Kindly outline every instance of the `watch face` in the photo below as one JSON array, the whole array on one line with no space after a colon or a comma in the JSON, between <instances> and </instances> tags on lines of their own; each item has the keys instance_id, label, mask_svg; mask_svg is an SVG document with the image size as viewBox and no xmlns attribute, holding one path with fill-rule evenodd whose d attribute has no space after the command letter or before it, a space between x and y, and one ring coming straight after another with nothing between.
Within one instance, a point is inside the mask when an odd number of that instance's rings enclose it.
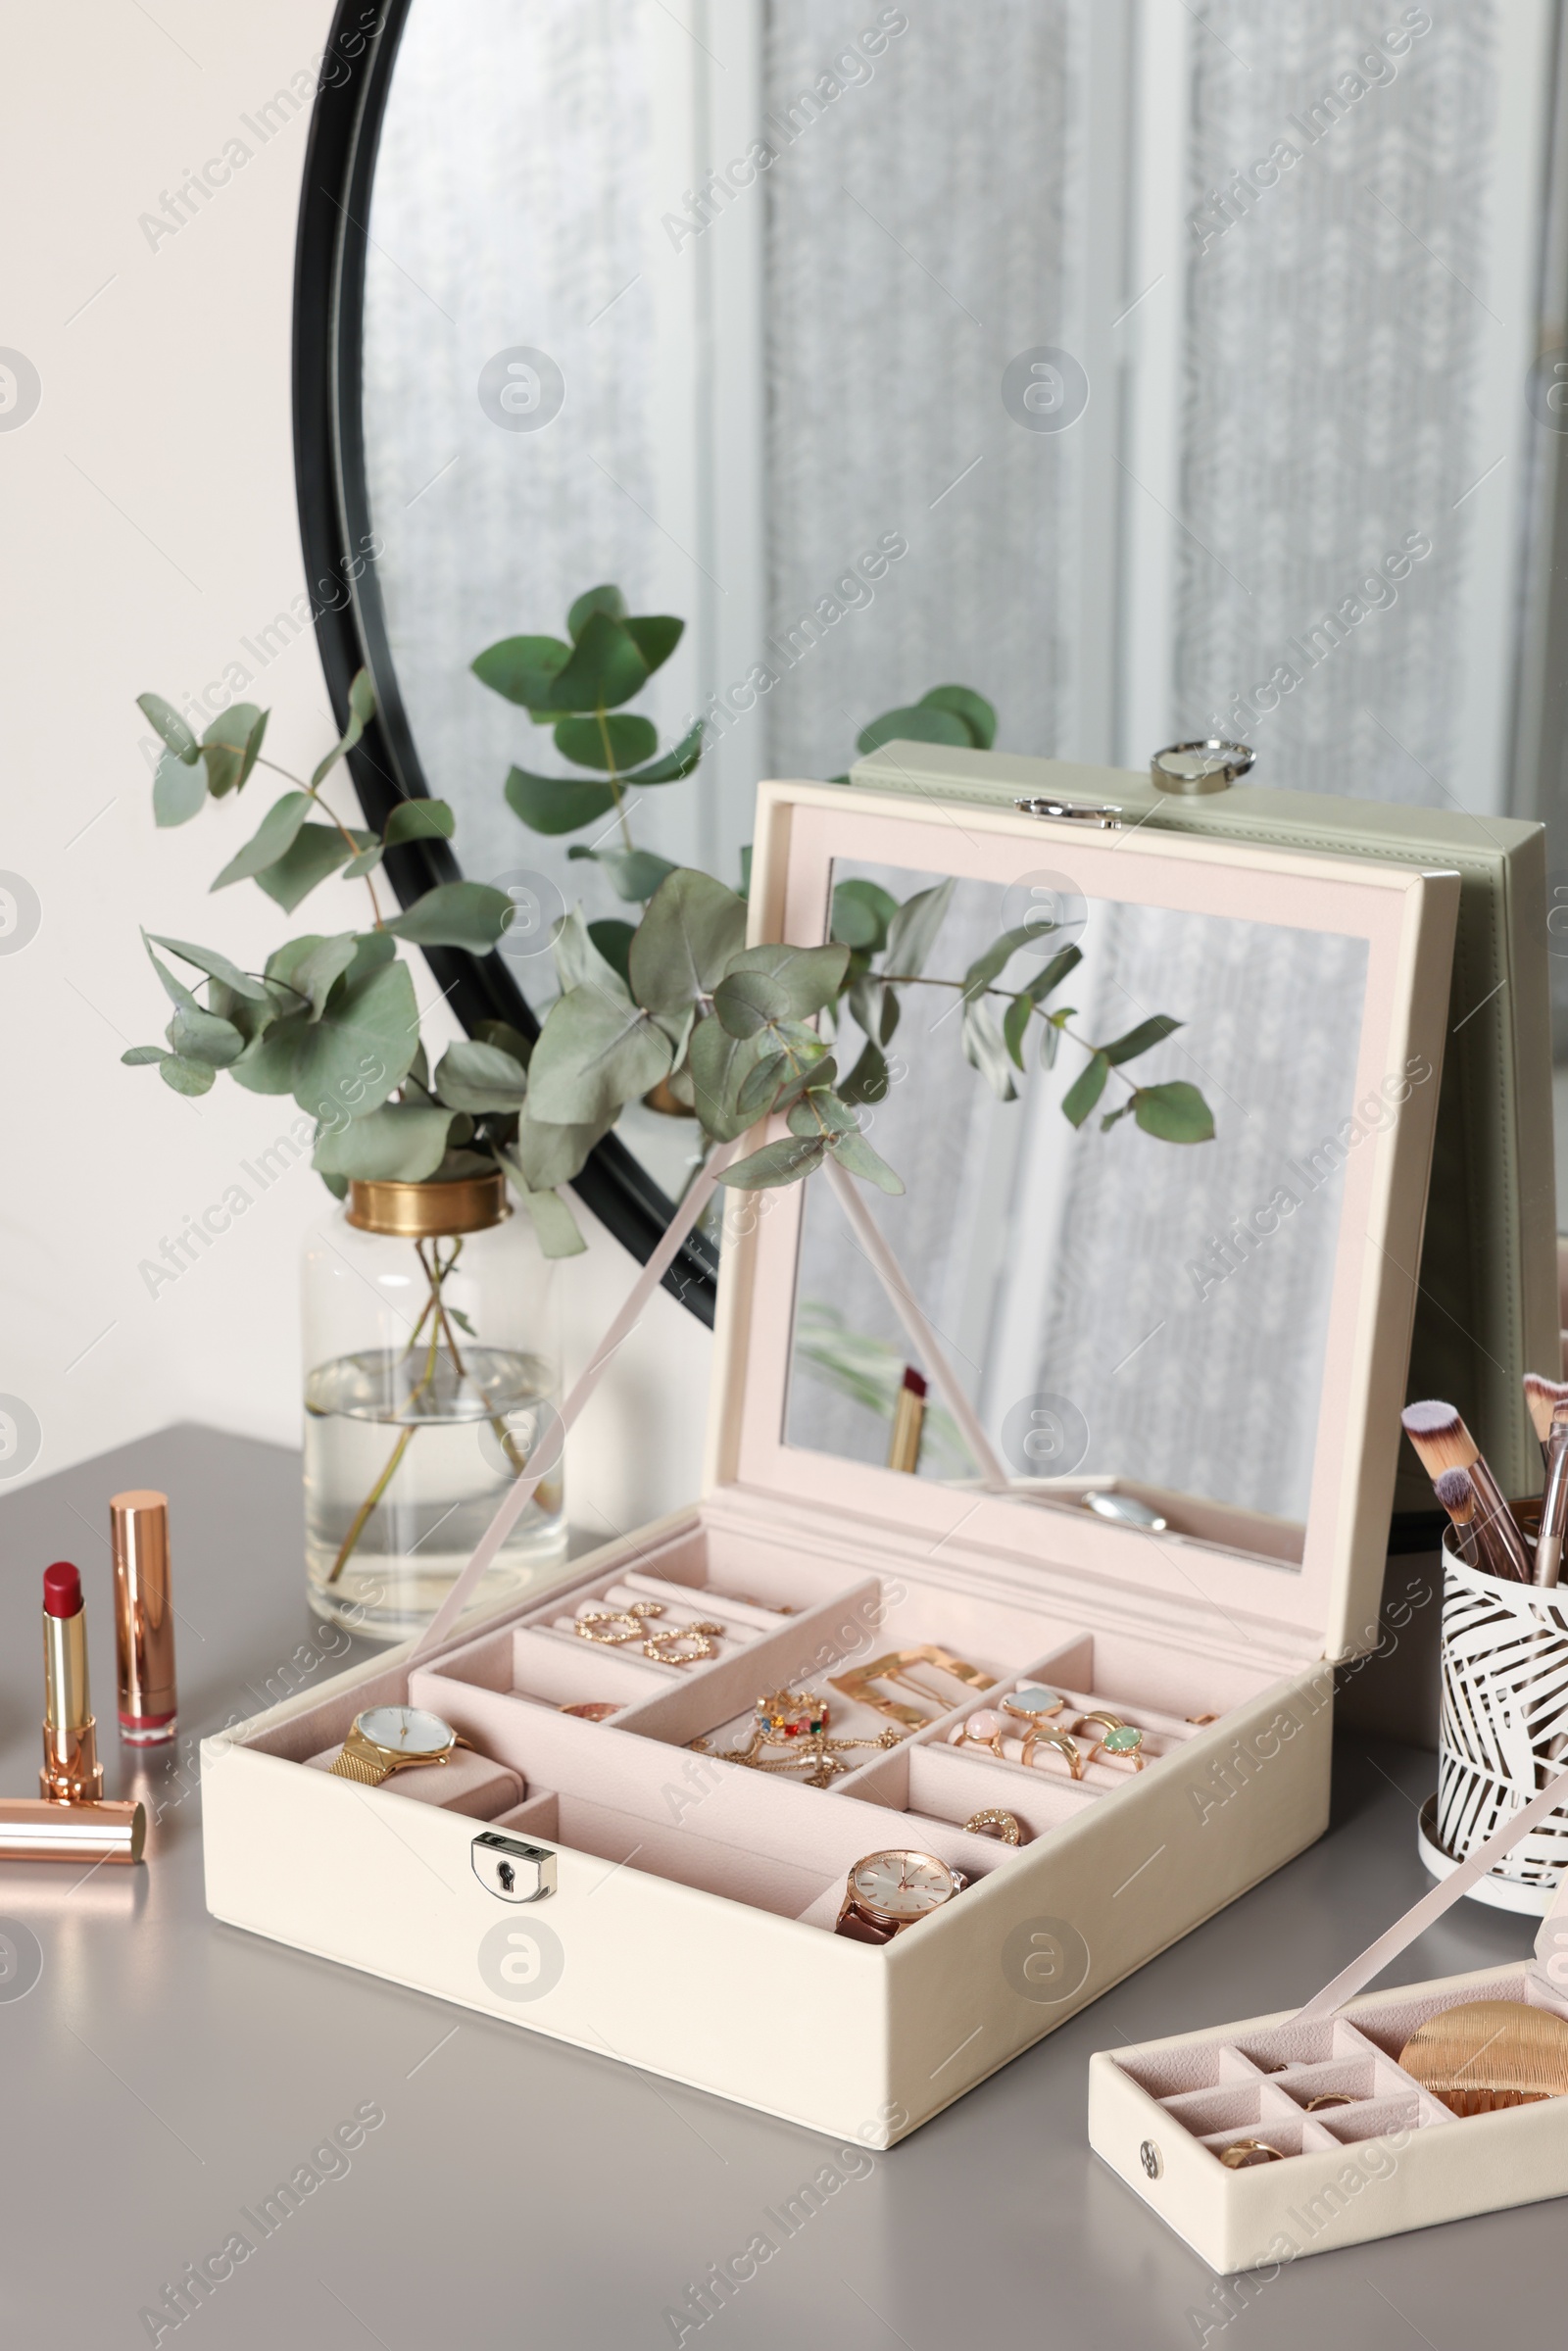
<instances>
[{"instance_id":1,"label":"watch face","mask_svg":"<svg viewBox=\"0 0 1568 2351\"><path fill-rule=\"evenodd\" d=\"M455 1735L450 1726L431 1712L410 1706L384 1705L368 1709L358 1717L356 1728L373 1744L410 1757L439 1752L453 1745Z\"/></svg>"},{"instance_id":2,"label":"watch face","mask_svg":"<svg viewBox=\"0 0 1568 2351\"><path fill-rule=\"evenodd\" d=\"M892 1850L875 1853L858 1862L850 1874L849 1890L858 1903L882 1916L901 1922L918 1919L948 1900L956 1889L953 1872L939 1859L914 1851Z\"/></svg>"}]
</instances>

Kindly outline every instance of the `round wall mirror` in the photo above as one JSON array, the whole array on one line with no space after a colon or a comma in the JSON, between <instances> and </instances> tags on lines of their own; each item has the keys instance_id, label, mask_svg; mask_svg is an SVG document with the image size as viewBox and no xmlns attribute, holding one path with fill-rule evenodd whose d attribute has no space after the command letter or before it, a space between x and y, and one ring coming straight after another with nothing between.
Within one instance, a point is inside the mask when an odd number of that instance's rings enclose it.
<instances>
[{"instance_id":1,"label":"round wall mirror","mask_svg":"<svg viewBox=\"0 0 1568 2351\"><path fill-rule=\"evenodd\" d=\"M372 819L402 794L431 792L457 810L456 840L397 852L408 886L459 873L508 888L519 911L498 955L432 957L465 1023L500 1016L531 1034L557 993L550 929L576 903L611 957L667 864L688 862L743 887L754 787L764 776L843 777L861 749L898 736L1141 767L1159 745L1216 734L1254 746L1255 783L1556 817L1549 693L1563 600L1520 591L1552 576L1559 384L1538 353L1554 182L1549 11L1390 9L1375 38L1351 10L1290 0L1263 26L1241 0L1015 0L985 12L800 0L388 1L369 36L350 0L333 32L350 65L321 90L300 226L296 372L302 514L313 580L339 581L319 625L333 694L368 661L381 710L353 769ZM697 1125L655 1100L633 1104L594 1153L577 1189L628 1247L646 1257L698 1155ZM601 722L537 714L538 663L564 660L612 587L641 634L649 673ZM712 1315L712 1247L700 1234L670 1277L694 1311Z\"/></svg>"}]
</instances>

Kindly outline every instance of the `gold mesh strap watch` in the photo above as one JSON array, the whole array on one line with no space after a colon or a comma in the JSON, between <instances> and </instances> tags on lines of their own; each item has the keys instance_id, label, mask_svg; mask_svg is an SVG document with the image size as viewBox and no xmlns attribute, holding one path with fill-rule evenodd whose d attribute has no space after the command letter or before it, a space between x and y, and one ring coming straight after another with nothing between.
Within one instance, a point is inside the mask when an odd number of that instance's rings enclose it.
<instances>
[{"instance_id":1,"label":"gold mesh strap watch","mask_svg":"<svg viewBox=\"0 0 1568 2351\"><path fill-rule=\"evenodd\" d=\"M383 1705L367 1710L357 1717L339 1754L329 1768L332 1774L368 1786L380 1786L391 1774L408 1767L445 1765L456 1748L470 1745L440 1718L423 1709L398 1705Z\"/></svg>"}]
</instances>

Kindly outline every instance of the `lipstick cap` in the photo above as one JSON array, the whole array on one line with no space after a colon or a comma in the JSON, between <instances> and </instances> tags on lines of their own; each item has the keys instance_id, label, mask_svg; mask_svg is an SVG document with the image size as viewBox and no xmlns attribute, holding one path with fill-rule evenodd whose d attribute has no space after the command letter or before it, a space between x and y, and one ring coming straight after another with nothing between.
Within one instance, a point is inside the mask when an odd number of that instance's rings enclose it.
<instances>
[{"instance_id":1,"label":"lipstick cap","mask_svg":"<svg viewBox=\"0 0 1568 2351\"><path fill-rule=\"evenodd\" d=\"M145 1745L169 1742L174 1737L176 1708L173 1613L171 1596L168 1496L152 1490L131 1490L110 1497L118 1656L120 1732L122 1742Z\"/></svg>"},{"instance_id":2,"label":"lipstick cap","mask_svg":"<svg viewBox=\"0 0 1568 2351\"><path fill-rule=\"evenodd\" d=\"M0 1799L0 1862L27 1859L133 1863L142 1859L146 1827L145 1806L139 1801L90 1801L68 1804L41 1800Z\"/></svg>"}]
</instances>

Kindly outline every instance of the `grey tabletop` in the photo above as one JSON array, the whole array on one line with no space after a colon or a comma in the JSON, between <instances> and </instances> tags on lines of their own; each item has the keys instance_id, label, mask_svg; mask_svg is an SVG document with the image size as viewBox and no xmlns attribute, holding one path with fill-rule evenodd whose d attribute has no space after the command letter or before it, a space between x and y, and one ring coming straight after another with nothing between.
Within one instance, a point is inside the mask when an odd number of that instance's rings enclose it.
<instances>
[{"instance_id":1,"label":"grey tabletop","mask_svg":"<svg viewBox=\"0 0 1568 2351\"><path fill-rule=\"evenodd\" d=\"M107 1497L124 1485L164 1487L172 1497L183 1737L148 1768L104 1737L109 1793L142 1793L153 1821L146 1869L0 1864L0 1913L36 1938L43 1970L21 1997L0 1992L0 2076L5 2093L0 2301L6 2342L68 2351L189 2339L216 2351L379 2344L387 2351L676 2343L937 2351L978 2339L1098 2351L1376 2344L1465 2351L1495 2333L1558 2340L1561 2208L1543 2204L1301 2261L1264 2282L1217 2280L1088 2150L1085 2071L1092 2050L1276 2009L1306 1997L1429 1886L1414 1852L1415 1810L1436 1777L1430 1752L1345 1735L1338 1747L1334 1825L1317 1845L887 2154L858 2154L764 2264L698 2328L687 2293L788 2206L834 2148L810 2132L214 1923L203 1904L198 1738L348 1663L304 1603L298 1456L189 1427L169 1432L6 1496L0 1504L0 1792L34 1793L38 1759L40 1570L63 1555L83 1569L97 1714L114 1724ZM1392 1973L1412 1981L1524 1954L1532 1923L1462 1901ZM238 2233L247 2252L176 2327L167 2290ZM264 2237L253 2217L277 2184L307 2166L324 2178ZM346 2122L354 2152L311 2159Z\"/></svg>"}]
</instances>

